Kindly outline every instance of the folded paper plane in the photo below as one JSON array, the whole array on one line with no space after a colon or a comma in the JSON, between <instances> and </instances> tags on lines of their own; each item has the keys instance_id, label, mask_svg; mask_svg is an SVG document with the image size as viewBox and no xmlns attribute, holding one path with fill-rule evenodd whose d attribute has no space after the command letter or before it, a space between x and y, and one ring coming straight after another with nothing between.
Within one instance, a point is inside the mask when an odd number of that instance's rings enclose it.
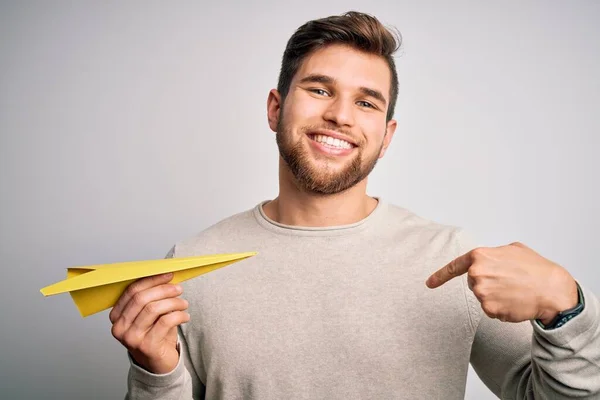
<instances>
[{"instance_id":1,"label":"folded paper plane","mask_svg":"<svg viewBox=\"0 0 600 400\"><path fill-rule=\"evenodd\" d=\"M245 253L220 254L190 257L170 258L156 260L138 261L95 265L67 268L67 279L41 289L41 293L46 296L69 292L82 317L86 317L111 307L116 303L129 284L140 278L173 272L171 283L179 283L256 255L256 251Z\"/></svg>"}]
</instances>

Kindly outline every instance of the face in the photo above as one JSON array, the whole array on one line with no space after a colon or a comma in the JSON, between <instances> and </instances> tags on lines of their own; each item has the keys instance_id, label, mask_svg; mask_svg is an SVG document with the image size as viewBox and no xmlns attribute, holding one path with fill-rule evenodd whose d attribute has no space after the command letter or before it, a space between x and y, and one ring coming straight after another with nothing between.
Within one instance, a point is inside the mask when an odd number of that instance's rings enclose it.
<instances>
[{"instance_id":1,"label":"face","mask_svg":"<svg viewBox=\"0 0 600 400\"><path fill-rule=\"evenodd\" d=\"M385 122L391 81L391 74L385 60L379 56L367 54L345 46L333 45L319 50L307 57L291 82L290 89L283 105L279 94L275 89L269 94L268 111L270 128L275 131L280 154L292 173L298 186L305 191L321 194L335 194L348 189L365 179L385 152L395 131L396 121Z\"/></svg>"}]
</instances>

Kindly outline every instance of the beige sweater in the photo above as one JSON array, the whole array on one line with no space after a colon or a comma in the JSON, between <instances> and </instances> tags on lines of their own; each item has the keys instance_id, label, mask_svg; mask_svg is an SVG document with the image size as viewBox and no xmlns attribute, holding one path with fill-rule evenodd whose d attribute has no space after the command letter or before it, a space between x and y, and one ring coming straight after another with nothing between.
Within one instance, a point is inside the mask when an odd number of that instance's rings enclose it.
<instances>
[{"instance_id":1,"label":"beige sweater","mask_svg":"<svg viewBox=\"0 0 600 400\"><path fill-rule=\"evenodd\" d=\"M185 297L189 302L190 321L180 327L181 361L171 374L154 375L130 363L127 399L381 399L463 399L469 362L492 392L505 399L527 399L600 398L600 301L583 286L586 304L584 312L557 330L545 331L533 322L503 323L487 317L461 277L453 280L435 290L428 289L424 282L430 274L454 258L473 248L460 229L436 224L382 200L372 214L357 224L324 228L303 228L280 225L264 216L261 205L231 217L174 246L168 256L181 257L204 254L258 251L258 255L183 283Z\"/></svg>"}]
</instances>

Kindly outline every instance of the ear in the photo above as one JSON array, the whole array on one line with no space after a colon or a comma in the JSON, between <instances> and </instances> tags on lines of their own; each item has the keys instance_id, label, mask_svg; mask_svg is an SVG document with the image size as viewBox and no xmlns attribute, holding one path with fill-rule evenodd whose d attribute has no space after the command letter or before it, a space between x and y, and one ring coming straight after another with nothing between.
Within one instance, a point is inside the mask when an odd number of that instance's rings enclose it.
<instances>
[{"instance_id":1,"label":"ear","mask_svg":"<svg viewBox=\"0 0 600 400\"><path fill-rule=\"evenodd\" d=\"M269 127L273 132L277 132L281 109L281 98L280 94L276 89L272 89L269 93L267 103L267 112Z\"/></svg>"},{"instance_id":2,"label":"ear","mask_svg":"<svg viewBox=\"0 0 600 400\"><path fill-rule=\"evenodd\" d=\"M391 142L397 127L397 121L392 119L387 123L387 127L383 145L380 152L379 156L380 160L384 155Z\"/></svg>"}]
</instances>

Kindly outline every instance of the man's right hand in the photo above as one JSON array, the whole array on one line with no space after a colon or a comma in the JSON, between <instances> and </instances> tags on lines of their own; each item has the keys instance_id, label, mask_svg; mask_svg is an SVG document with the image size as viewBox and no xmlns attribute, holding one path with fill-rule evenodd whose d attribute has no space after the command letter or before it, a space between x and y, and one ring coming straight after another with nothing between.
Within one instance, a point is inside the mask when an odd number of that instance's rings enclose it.
<instances>
[{"instance_id":1,"label":"man's right hand","mask_svg":"<svg viewBox=\"0 0 600 400\"><path fill-rule=\"evenodd\" d=\"M109 314L113 336L127 348L132 357L140 366L153 373L160 374L171 372L177 365L179 361L179 353L177 347L177 326L188 321L190 317L186 310L189 302L179 297L183 291L180 285L168 284L174 275L170 274L158 275L140 279L131 284L119 299Z\"/></svg>"}]
</instances>

